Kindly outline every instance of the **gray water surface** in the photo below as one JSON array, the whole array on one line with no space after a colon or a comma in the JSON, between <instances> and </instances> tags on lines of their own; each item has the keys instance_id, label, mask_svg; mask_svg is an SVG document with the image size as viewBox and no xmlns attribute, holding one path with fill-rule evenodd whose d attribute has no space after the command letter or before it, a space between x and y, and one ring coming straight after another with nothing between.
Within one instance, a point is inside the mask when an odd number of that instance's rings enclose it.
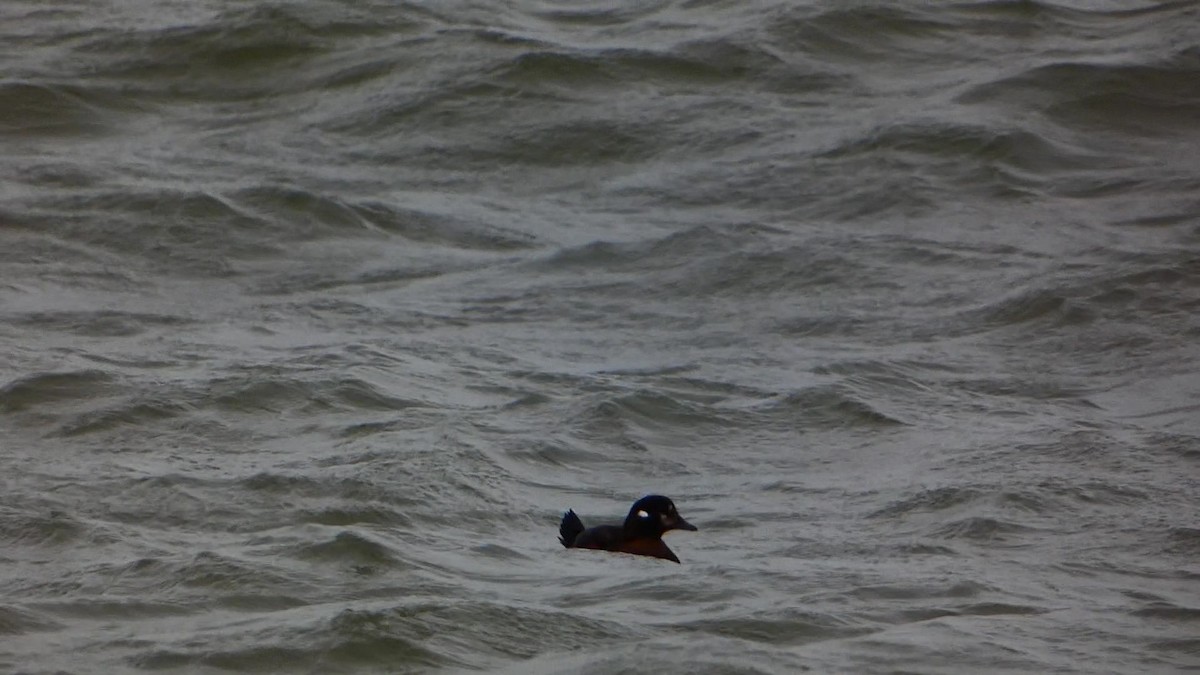
<instances>
[{"instance_id":1,"label":"gray water surface","mask_svg":"<svg viewBox=\"0 0 1200 675\"><path fill-rule=\"evenodd\" d=\"M819 673L1169 673L1200 667L1200 2L410 2L8 1L0 11L0 672L204 672ZM571 507L590 524L617 521L645 493L668 494L699 531L668 535L683 564L559 547L557 521Z\"/></svg>"}]
</instances>

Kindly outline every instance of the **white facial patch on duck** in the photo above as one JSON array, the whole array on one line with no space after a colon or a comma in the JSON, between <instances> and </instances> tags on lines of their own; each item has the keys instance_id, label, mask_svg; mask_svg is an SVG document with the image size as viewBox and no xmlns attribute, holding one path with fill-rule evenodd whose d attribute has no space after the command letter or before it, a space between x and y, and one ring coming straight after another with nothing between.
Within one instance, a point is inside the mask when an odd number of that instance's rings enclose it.
<instances>
[{"instance_id":1,"label":"white facial patch on duck","mask_svg":"<svg viewBox=\"0 0 1200 675\"><path fill-rule=\"evenodd\" d=\"M672 527L678 519L678 515L676 509L671 505L665 513L660 514L660 520L664 527Z\"/></svg>"},{"instance_id":2,"label":"white facial patch on duck","mask_svg":"<svg viewBox=\"0 0 1200 675\"><path fill-rule=\"evenodd\" d=\"M649 518L649 513L643 510L639 510L636 514L639 518Z\"/></svg>"}]
</instances>

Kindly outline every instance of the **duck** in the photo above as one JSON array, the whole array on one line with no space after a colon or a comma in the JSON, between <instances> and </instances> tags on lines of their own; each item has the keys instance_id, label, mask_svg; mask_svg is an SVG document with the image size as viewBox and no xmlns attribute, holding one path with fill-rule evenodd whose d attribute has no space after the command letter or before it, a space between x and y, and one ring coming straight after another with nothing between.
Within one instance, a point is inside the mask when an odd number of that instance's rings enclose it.
<instances>
[{"instance_id":1,"label":"duck","mask_svg":"<svg viewBox=\"0 0 1200 675\"><path fill-rule=\"evenodd\" d=\"M564 513L559 530L559 541L565 547L609 551L651 557L680 563L679 559L663 541L662 536L670 530L698 531L697 527L688 522L681 516L672 500L662 495L647 495L634 502L623 524L619 525L599 525L587 529L572 509Z\"/></svg>"}]
</instances>

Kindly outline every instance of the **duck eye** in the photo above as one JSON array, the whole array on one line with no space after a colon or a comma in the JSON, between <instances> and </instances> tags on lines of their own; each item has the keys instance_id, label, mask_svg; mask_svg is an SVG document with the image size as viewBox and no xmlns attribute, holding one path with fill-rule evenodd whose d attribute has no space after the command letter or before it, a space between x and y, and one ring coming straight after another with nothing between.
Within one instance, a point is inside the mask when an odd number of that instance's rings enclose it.
<instances>
[{"instance_id":1,"label":"duck eye","mask_svg":"<svg viewBox=\"0 0 1200 675\"><path fill-rule=\"evenodd\" d=\"M636 515L640 518L647 518L649 517L649 513L643 510L639 510Z\"/></svg>"}]
</instances>

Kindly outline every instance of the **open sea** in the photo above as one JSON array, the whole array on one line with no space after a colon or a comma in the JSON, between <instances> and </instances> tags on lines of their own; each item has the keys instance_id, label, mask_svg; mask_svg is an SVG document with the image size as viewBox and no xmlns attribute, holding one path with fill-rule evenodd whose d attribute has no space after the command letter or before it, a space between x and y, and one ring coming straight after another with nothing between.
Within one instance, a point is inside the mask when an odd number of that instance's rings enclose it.
<instances>
[{"instance_id":1,"label":"open sea","mask_svg":"<svg viewBox=\"0 0 1200 675\"><path fill-rule=\"evenodd\" d=\"M5 0L0 6L0 674L191 673L1115 674L1200 672L1200 0L797 0ZM667 536L683 564L559 546L558 519L571 507L589 524L620 521L636 497L666 494L699 530Z\"/></svg>"}]
</instances>

